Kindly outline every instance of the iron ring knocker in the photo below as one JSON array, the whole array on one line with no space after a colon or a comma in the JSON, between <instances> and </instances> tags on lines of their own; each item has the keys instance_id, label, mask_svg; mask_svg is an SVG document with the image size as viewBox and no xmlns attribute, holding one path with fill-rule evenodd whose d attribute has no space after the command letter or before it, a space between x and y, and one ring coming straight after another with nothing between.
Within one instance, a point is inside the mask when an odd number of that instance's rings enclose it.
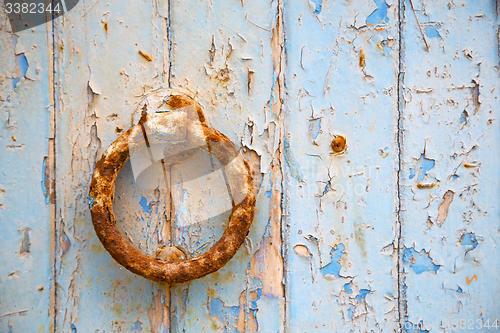
<instances>
[{"instance_id":1,"label":"iron ring knocker","mask_svg":"<svg viewBox=\"0 0 500 333\"><path fill-rule=\"evenodd\" d=\"M132 272L151 280L172 283L178 283L200 278L221 268L234 256L243 243L253 220L256 200L249 165L240 155L231 141L223 134L207 125L201 108L194 100L183 94L172 93L164 101L172 112L144 114L138 124L128 130L111 144L96 164L89 190L89 204L92 220L96 234L105 248L117 262ZM145 144L149 146L152 140L168 140L172 142L170 155L180 156L191 147L203 146L225 166L227 176L231 185L233 201L233 206L227 227L220 239L206 252L196 257L184 260L166 261L146 255L135 248L121 233L118 229L112 206L114 201L115 183L118 173L127 160ZM149 130L149 141L144 131ZM235 196L240 198L238 202L234 201Z\"/></svg>"}]
</instances>

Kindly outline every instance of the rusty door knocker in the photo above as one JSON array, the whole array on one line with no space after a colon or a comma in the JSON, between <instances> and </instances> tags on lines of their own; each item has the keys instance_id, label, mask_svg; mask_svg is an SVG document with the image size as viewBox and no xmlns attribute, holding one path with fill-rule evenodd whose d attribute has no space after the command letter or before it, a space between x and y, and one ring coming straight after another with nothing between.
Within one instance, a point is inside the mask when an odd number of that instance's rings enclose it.
<instances>
[{"instance_id":1,"label":"rusty door knocker","mask_svg":"<svg viewBox=\"0 0 500 333\"><path fill-rule=\"evenodd\" d=\"M179 283L199 278L216 271L225 265L237 252L248 233L253 219L256 200L249 166L236 149L234 144L223 134L207 125L200 105L183 93L170 91L163 101L169 110L165 112L150 114L144 112L139 123L128 130L111 144L97 163L91 181L89 195L89 204L94 228L98 237L105 248L117 262L132 272L151 280L173 283ZM224 167L232 192L232 209L227 227L220 239L206 252L196 257L184 260L164 260L146 255L135 248L120 232L117 227L112 205L114 200L115 182L118 172L129 158L139 151L142 146L149 146L156 141L170 142L165 152L166 161L170 156L176 164L179 159L185 159L193 148L200 147L212 154Z\"/></svg>"}]
</instances>

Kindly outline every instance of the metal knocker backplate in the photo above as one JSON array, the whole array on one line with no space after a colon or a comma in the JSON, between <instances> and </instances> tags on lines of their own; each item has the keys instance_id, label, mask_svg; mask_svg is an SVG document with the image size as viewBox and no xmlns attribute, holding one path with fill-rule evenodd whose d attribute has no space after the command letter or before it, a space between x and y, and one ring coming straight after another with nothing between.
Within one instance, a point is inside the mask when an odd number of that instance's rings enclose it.
<instances>
[{"instance_id":1,"label":"metal knocker backplate","mask_svg":"<svg viewBox=\"0 0 500 333\"><path fill-rule=\"evenodd\" d=\"M225 265L238 251L248 233L254 216L255 202L255 194L252 187L252 180L249 166L236 149L234 144L223 134L207 125L201 108L193 99L182 93L169 91L163 100L166 109L160 113L148 114L144 113L138 124L128 130L111 144L96 164L89 191L89 202L93 225L98 237L105 248L117 262L132 272L151 280L172 283L179 283L199 278L216 271ZM141 149L144 145L149 146L161 141L169 143L164 152L166 162L174 163L179 159L185 158L193 149L205 149L215 157L224 167L230 187L233 203L228 225L220 239L206 252L198 256L184 260L168 261L146 255L135 248L122 234L118 229L112 206L114 201L115 183L118 173L127 160Z\"/></svg>"}]
</instances>

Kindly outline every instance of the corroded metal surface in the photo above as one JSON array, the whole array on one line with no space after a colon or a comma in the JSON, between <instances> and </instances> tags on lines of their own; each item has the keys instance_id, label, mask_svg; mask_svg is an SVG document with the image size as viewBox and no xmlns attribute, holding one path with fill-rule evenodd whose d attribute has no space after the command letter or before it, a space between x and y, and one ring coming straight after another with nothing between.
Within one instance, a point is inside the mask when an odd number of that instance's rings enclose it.
<instances>
[{"instance_id":1,"label":"corroded metal surface","mask_svg":"<svg viewBox=\"0 0 500 333\"><path fill-rule=\"evenodd\" d=\"M204 147L225 166L235 159L241 158L230 140L221 133L207 126L200 107L189 108L194 102L186 96L176 94L168 97L165 101L173 111L147 115L145 112L137 125L127 131L111 144L96 165L90 186L89 201L93 224L98 237L106 249L116 261L131 271L151 280L172 283L179 283L202 277L221 268L234 256L246 237L254 217L255 197L248 163L242 159L239 163L232 163L228 171L233 191L232 196L244 198L233 206L228 226L220 239L206 252L199 256L185 260L165 260L149 257L133 247L118 230L113 212L113 205L116 177L125 162L145 145L150 146L154 141L171 140L165 160L168 161L170 156L177 156L198 147ZM145 126L149 129L147 136Z\"/></svg>"}]
</instances>

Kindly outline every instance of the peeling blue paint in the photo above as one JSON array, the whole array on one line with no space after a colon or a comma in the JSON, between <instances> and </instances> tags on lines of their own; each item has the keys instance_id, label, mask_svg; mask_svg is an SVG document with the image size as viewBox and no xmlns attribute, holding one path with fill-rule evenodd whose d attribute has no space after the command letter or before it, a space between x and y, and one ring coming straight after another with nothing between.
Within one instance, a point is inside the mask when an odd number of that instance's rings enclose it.
<instances>
[{"instance_id":1,"label":"peeling blue paint","mask_svg":"<svg viewBox=\"0 0 500 333\"><path fill-rule=\"evenodd\" d=\"M352 282L348 282L350 283L343 284L345 285L343 286L345 291L349 294L352 294L353 290L352 292Z\"/></svg>"},{"instance_id":2,"label":"peeling blue paint","mask_svg":"<svg viewBox=\"0 0 500 333\"><path fill-rule=\"evenodd\" d=\"M424 153L422 153L420 158L418 162L415 167L416 168L410 168L410 174L409 179L413 179L416 175L417 177L417 181L422 181L425 179L426 173L432 169L435 165L435 160L426 158Z\"/></svg>"},{"instance_id":3,"label":"peeling blue paint","mask_svg":"<svg viewBox=\"0 0 500 333\"><path fill-rule=\"evenodd\" d=\"M351 304L348 308L347 311L348 312L347 315L351 320L352 321L354 317L355 307L355 306Z\"/></svg>"},{"instance_id":4,"label":"peeling blue paint","mask_svg":"<svg viewBox=\"0 0 500 333\"><path fill-rule=\"evenodd\" d=\"M316 140L320 132L321 128L321 118L317 118L319 119L313 119L309 120L309 132L313 133L312 134L313 140Z\"/></svg>"},{"instance_id":5,"label":"peeling blue paint","mask_svg":"<svg viewBox=\"0 0 500 333\"><path fill-rule=\"evenodd\" d=\"M152 206L150 202L149 204L147 200L145 197L141 197L139 203L143 209L143 210L149 214L151 214L152 210Z\"/></svg>"},{"instance_id":6,"label":"peeling blue paint","mask_svg":"<svg viewBox=\"0 0 500 333\"><path fill-rule=\"evenodd\" d=\"M478 241L476 238L475 234L472 232L464 234L461 238L460 241L460 242L462 246L473 246L465 252L465 256L466 256L468 252L473 251L478 245Z\"/></svg>"},{"instance_id":7,"label":"peeling blue paint","mask_svg":"<svg viewBox=\"0 0 500 333\"><path fill-rule=\"evenodd\" d=\"M315 4L315 9L314 14L318 15L319 14L321 13L322 8L322 4L323 0L309 0Z\"/></svg>"},{"instance_id":8,"label":"peeling blue paint","mask_svg":"<svg viewBox=\"0 0 500 333\"><path fill-rule=\"evenodd\" d=\"M324 276L328 275L332 275L339 279L340 275L340 271L341 267L340 262L341 257L346 254L345 249L344 243L340 243L335 249L333 247L330 253L331 261L330 263L320 269L323 275Z\"/></svg>"},{"instance_id":9,"label":"peeling blue paint","mask_svg":"<svg viewBox=\"0 0 500 333\"><path fill-rule=\"evenodd\" d=\"M72 323L71 326L71 332L73 333L77 333L77 329L75 325Z\"/></svg>"},{"instance_id":10,"label":"peeling blue paint","mask_svg":"<svg viewBox=\"0 0 500 333\"><path fill-rule=\"evenodd\" d=\"M88 204L91 211L93 208L94 202L95 204L94 198L90 195L88 195Z\"/></svg>"},{"instance_id":11,"label":"peeling blue paint","mask_svg":"<svg viewBox=\"0 0 500 333\"><path fill-rule=\"evenodd\" d=\"M210 299L208 305L209 315L217 318L219 322L223 325L223 332L228 333L237 333L236 327L237 319L238 319L239 307L237 306L226 307L222 301L217 298L213 298L215 299Z\"/></svg>"},{"instance_id":12,"label":"peeling blue paint","mask_svg":"<svg viewBox=\"0 0 500 333\"><path fill-rule=\"evenodd\" d=\"M437 25L433 26L426 26L425 30L425 34L429 37L432 38L441 38L441 36L437 29L440 29L441 27L441 25Z\"/></svg>"},{"instance_id":13,"label":"peeling blue paint","mask_svg":"<svg viewBox=\"0 0 500 333\"><path fill-rule=\"evenodd\" d=\"M378 7L378 8L369 15L366 20L366 24L369 25L376 25L380 23L388 23L389 21L387 14L388 6L388 5L385 0L374 0L374 1Z\"/></svg>"},{"instance_id":14,"label":"peeling blue paint","mask_svg":"<svg viewBox=\"0 0 500 333\"><path fill-rule=\"evenodd\" d=\"M258 289L253 290L257 292L257 295L256 299L252 299L250 296L250 310L252 310L255 314L256 317L256 313L258 310L258 308L257 301L261 298L262 294L262 289L260 288L256 288Z\"/></svg>"},{"instance_id":15,"label":"peeling blue paint","mask_svg":"<svg viewBox=\"0 0 500 333\"><path fill-rule=\"evenodd\" d=\"M357 299L358 303L362 303L365 302L366 295L371 293L371 290L365 289L361 289L356 297L356 301Z\"/></svg>"},{"instance_id":16,"label":"peeling blue paint","mask_svg":"<svg viewBox=\"0 0 500 333\"><path fill-rule=\"evenodd\" d=\"M142 328L142 324L139 320L135 322L131 329L134 331L140 331L144 330Z\"/></svg>"},{"instance_id":17,"label":"peeling blue paint","mask_svg":"<svg viewBox=\"0 0 500 333\"><path fill-rule=\"evenodd\" d=\"M462 236L460 241L462 245L469 245L473 246L473 249L477 248L478 242L474 233L472 232L469 233L467 233Z\"/></svg>"},{"instance_id":18,"label":"peeling blue paint","mask_svg":"<svg viewBox=\"0 0 500 333\"><path fill-rule=\"evenodd\" d=\"M288 140L284 140L284 155L288 165L290 168L290 175L298 181L301 182L303 181L303 174L300 172L299 167L296 162L292 155L290 144L289 144Z\"/></svg>"},{"instance_id":19,"label":"peeling blue paint","mask_svg":"<svg viewBox=\"0 0 500 333\"><path fill-rule=\"evenodd\" d=\"M277 78L276 73L277 72L273 71L273 81L271 89L271 96L270 101L275 104L279 101L275 95L274 91L275 85L277 81Z\"/></svg>"},{"instance_id":20,"label":"peeling blue paint","mask_svg":"<svg viewBox=\"0 0 500 333\"><path fill-rule=\"evenodd\" d=\"M419 253L413 247L404 249L402 261L409 263L410 267L413 269L416 274L420 274L426 271L432 271L436 274L441 265L435 265L429 255L429 253L422 249Z\"/></svg>"},{"instance_id":21,"label":"peeling blue paint","mask_svg":"<svg viewBox=\"0 0 500 333\"><path fill-rule=\"evenodd\" d=\"M28 63L27 59L24 53L19 53L21 54L16 55L16 61L17 77L12 79L13 88L15 89L18 83L26 74L29 66Z\"/></svg>"},{"instance_id":22,"label":"peeling blue paint","mask_svg":"<svg viewBox=\"0 0 500 333\"><path fill-rule=\"evenodd\" d=\"M465 110L464 110L461 115L460 120L463 122L467 122L469 116L467 111Z\"/></svg>"},{"instance_id":23,"label":"peeling blue paint","mask_svg":"<svg viewBox=\"0 0 500 333\"><path fill-rule=\"evenodd\" d=\"M463 293L463 291L461 287L459 286L457 286L457 292L459 293Z\"/></svg>"}]
</instances>

